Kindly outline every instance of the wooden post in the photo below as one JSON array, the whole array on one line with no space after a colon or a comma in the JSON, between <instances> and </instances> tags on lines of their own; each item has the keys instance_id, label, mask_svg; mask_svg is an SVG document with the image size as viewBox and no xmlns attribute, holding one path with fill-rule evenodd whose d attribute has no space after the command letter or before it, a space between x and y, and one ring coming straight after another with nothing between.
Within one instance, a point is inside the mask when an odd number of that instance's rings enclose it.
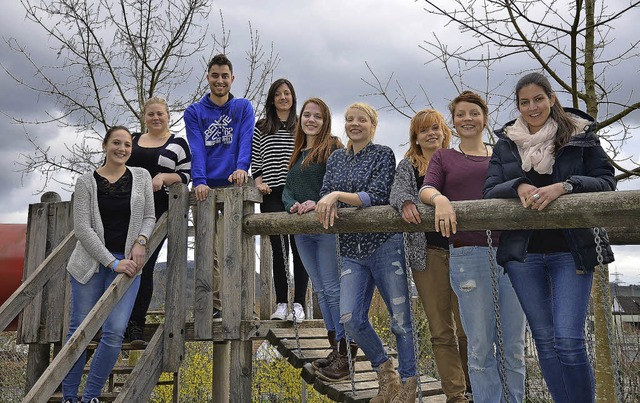
<instances>
[{"instance_id":1,"label":"wooden post","mask_svg":"<svg viewBox=\"0 0 640 403\"><path fill-rule=\"evenodd\" d=\"M53 276L47 283L43 289L43 298L42 319L44 326L44 333L41 339L43 341L53 343L59 343L64 342L66 335L63 331L68 308L65 304L68 281L68 273L66 270L66 261L59 264ZM49 223L47 237L47 249L46 254L49 255L56 246L60 244L67 235L73 229L72 206L70 202L62 202L58 201L49 205ZM52 192L59 199L58 195Z\"/></svg>"},{"instance_id":2,"label":"wooden post","mask_svg":"<svg viewBox=\"0 0 640 403\"><path fill-rule=\"evenodd\" d=\"M592 288L592 294L594 318L595 358L595 368L594 368L596 395L596 402L600 403L611 402L616 402L616 391L615 376L611 351L616 347L612 345L614 341L608 331L607 324L607 320L611 320L611 305L609 299L609 292L607 292L609 285L609 275L608 266L604 265L604 275L600 275L598 267L595 270Z\"/></svg>"},{"instance_id":3,"label":"wooden post","mask_svg":"<svg viewBox=\"0 0 640 403\"><path fill-rule=\"evenodd\" d=\"M184 357L184 348L186 313L186 289L187 267L187 240L189 197L189 192L186 186L182 184L176 184L170 187L168 219L168 236L167 280L165 307L165 336L163 340L164 349L163 354L163 372L176 372L180 366Z\"/></svg>"},{"instance_id":4,"label":"wooden post","mask_svg":"<svg viewBox=\"0 0 640 403\"><path fill-rule=\"evenodd\" d=\"M23 276L23 281L32 274L53 248L51 242L60 241L55 233L55 220L50 214L50 204L62 200L56 192L47 192L42 195L40 204L30 206L27 234L27 249L25 253L25 262ZM40 343L40 326L44 324L48 315L42 315L43 311L48 306L47 301L51 302L51 298L42 298L47 295L40 291L25 309L21 318L19 337L22 341L29 343L29 348L27 360L27 370L25 386L25 394L29 391L44 372L49 364L50 354L50 343ZM56 274L50 279L59 282L64 279L64 275ZM41 341L49 341L46 337ZM34 206L34 211L30 208Z\"/></svg>"},{"instance_id":5,"label":"wooden post","mask_svg":"<svg viewBox=\"0 0 640 403\"><path fill-rule=\"evenodd\" d=\"M195 233L195 269L194 312L194 339L199 340L212 338L213 292L213 278L214 256L216 225L216 190L210 191L207 200L201 202L197 202L196 206L194 219Z\"/></svg>"}]
</instances>

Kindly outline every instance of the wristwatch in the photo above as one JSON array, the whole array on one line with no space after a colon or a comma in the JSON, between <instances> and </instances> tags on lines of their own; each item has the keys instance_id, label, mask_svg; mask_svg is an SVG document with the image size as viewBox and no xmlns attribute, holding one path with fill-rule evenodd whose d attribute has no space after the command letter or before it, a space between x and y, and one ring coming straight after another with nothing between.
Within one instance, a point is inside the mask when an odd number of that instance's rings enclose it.
<instances>
[{"instance_id":1,"label":"wristwatch","mask_svg":"<svg viewBox=\"0 0 640 403\"><path fill-rule=\"evenodd\" d=\"M137 243L146 248L147 246L147 239L145 237L141 236L140 236L136 239L136 243Z\"/></svg>"},{"instance_id":2,"label":"wristwatch","mask_svg":"<svg viewBox=\"0 0 640 403\"><path fill-rule=\"evenodd\" d=\"M566 193L572 193L573 191L573 184L568 180L567 180L563 182L562 183L563 188Z\"/></svg>"}]
</instances>

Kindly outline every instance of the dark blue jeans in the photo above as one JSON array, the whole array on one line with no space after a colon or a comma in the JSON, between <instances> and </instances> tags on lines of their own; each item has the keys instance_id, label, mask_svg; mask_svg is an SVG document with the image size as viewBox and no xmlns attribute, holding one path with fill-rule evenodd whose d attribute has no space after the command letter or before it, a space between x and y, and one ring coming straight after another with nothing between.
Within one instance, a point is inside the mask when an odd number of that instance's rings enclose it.
<instances>
[{"instance_id":1,"label":"dark blue jeans","mask_svg":"<svg viewBox=\"0 0 640 403\"><path fill-rule=\"evenodd\" d=\"M593 276L593 271L577 275L575 262L569 252L545 254L528 254L525 263L511 262L506 264L507 272L526 316L535 342L543 375L555 403L592 403L595 398L593 372L587 355L584 334L584 328Z\"/></svg>"},{"instance_id":2,"label":"dark blue jeans","mask_svg":"<svg viewBox=\"0 0 640 403\"><path fill-rule=\"evenodd\" d=\"M118 358L121 349L123 338L140 283L140 276L137 276L130 287L109 315L102 326L102 336L93 357L86 383L82 401L86 402L95 397L99 397L102 389ZM105 291L111 284L119 273L114 272L109 268L100 265L99 269L86 284L82 284L70 277L72 291L70 324L67 341L83 321ZM78 390L86 360L86 350L85 350L62 382L63 400L77 401ZM114 253L115 258L124 259L122 254Z\"/></svg>"}]
</instances>

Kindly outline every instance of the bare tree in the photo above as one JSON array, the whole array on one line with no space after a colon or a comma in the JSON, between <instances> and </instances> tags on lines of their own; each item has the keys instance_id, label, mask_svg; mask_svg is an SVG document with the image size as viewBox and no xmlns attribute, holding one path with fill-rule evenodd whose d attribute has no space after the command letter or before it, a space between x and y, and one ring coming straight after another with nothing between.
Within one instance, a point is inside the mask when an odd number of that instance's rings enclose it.
<instances>
[{"instance_id":1,"label":"bare tree","mask_svg":"<svg viewBox=\"0 0 640 403\"><path fill-rule=\"evenodd\" d=\"M640 108L640 100L630 84L639 71L640 61L639 40L623 43L614 37L615 27L634 23L633 19L640 7L639 0L599 1L591 0L452 0L447 2L425 0L425 9L428 14L445 20L445 27L457 27L460 35L444 37L436 32L420 46L428 53L430 63L440 63L457 91L470 88L495 100L494 108L512 98L511 87L503 90L504 74L493 75L500 63L532 61L532 70L542 71L556 83L556 89L570 94L573 108L585 108L588 113L597 118L601 136L609 145L616 168L623 172L619 179L640 174L640 169L626 170L618 164L621 148L630 137L633 130L639 128L626 121L629 115ZM370 70L374 79L366 82L374 88L374 94L384 97L387 103L400 111L411 110L412 95L406 95L400 84L381 80ZM470 84L469 76L479 70L487 72L485 83Z\"/></svg>"},{"instance_id":2,"label":"bare tree","mask_svg":"<svg viewBox=\"0 0 640 403\"><path fill-rule=\"evenodd\" d=\"M144 129L142 106L145 100L156 95L167 96L173 116L181 116L184 109L205 93L204 72L209 58L215 53L228 51L230 33L224 26L223 15L220 11L221 36L211 35L208 30L211 0L21 0L28 19L49 36L52 44L51 49L57 56L55 64L43 66L29 54L29 49L14 38L6 40L10 49L22 55L33 69L35 79L25 79L27 73L12 71L4 65L0 65L14 80L40 96L52 98L56 103L58 111L48 111L45 119L27 121L18 117L11 117L15 123L24 124L27 137L34 147L33 153L21 155L20 165L24 174L38 172L46 178L44 187L51 179L70 189L76 175L96 166L99 155L97 148L106 129L116 124L125 124ZM280 60L272 45L267 52L260 43L260 35L249 24L250 36L246 58L250 66L250 77L243 95L259 107L267 84ZM75 130L80 141L65 145L66 152L58 156L29 134L28 126L38 124L53 124ZM180 120L174 119L173 125L181 125Z\"/></svg>"}]
</instances>

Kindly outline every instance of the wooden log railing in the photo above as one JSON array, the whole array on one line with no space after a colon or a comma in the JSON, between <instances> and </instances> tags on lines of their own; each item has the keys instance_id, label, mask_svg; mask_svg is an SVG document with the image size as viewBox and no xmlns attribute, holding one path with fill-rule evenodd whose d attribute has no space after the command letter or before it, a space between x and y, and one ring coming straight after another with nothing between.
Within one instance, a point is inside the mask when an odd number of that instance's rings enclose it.
<instances>
[{"instance_id":1,"label":"wooden log railing","mask_svg":"<svg viewBox=\"0 0 640 403\"><path fill-rule=\"evenodd\" d=\"M640 191L628 191L589 193L566 195L559 198L543 211L524 209L518 200L508 199L495 199L451 202L456 212L458 231L530 229L575 228L606 227L613 243L623 245L640 244ZM375 206L364 209L352 208L340 209L334 226L325 231L317 220L314 213L300 216L282 213L247 214L244 219L244 229L248 235L268 235L284 233L295 234L303 233L386 232L434 232L434 207L421 204L418 208L421 214L422 224L407 224L392 206Z\"/></svg>"}]
</instances>

